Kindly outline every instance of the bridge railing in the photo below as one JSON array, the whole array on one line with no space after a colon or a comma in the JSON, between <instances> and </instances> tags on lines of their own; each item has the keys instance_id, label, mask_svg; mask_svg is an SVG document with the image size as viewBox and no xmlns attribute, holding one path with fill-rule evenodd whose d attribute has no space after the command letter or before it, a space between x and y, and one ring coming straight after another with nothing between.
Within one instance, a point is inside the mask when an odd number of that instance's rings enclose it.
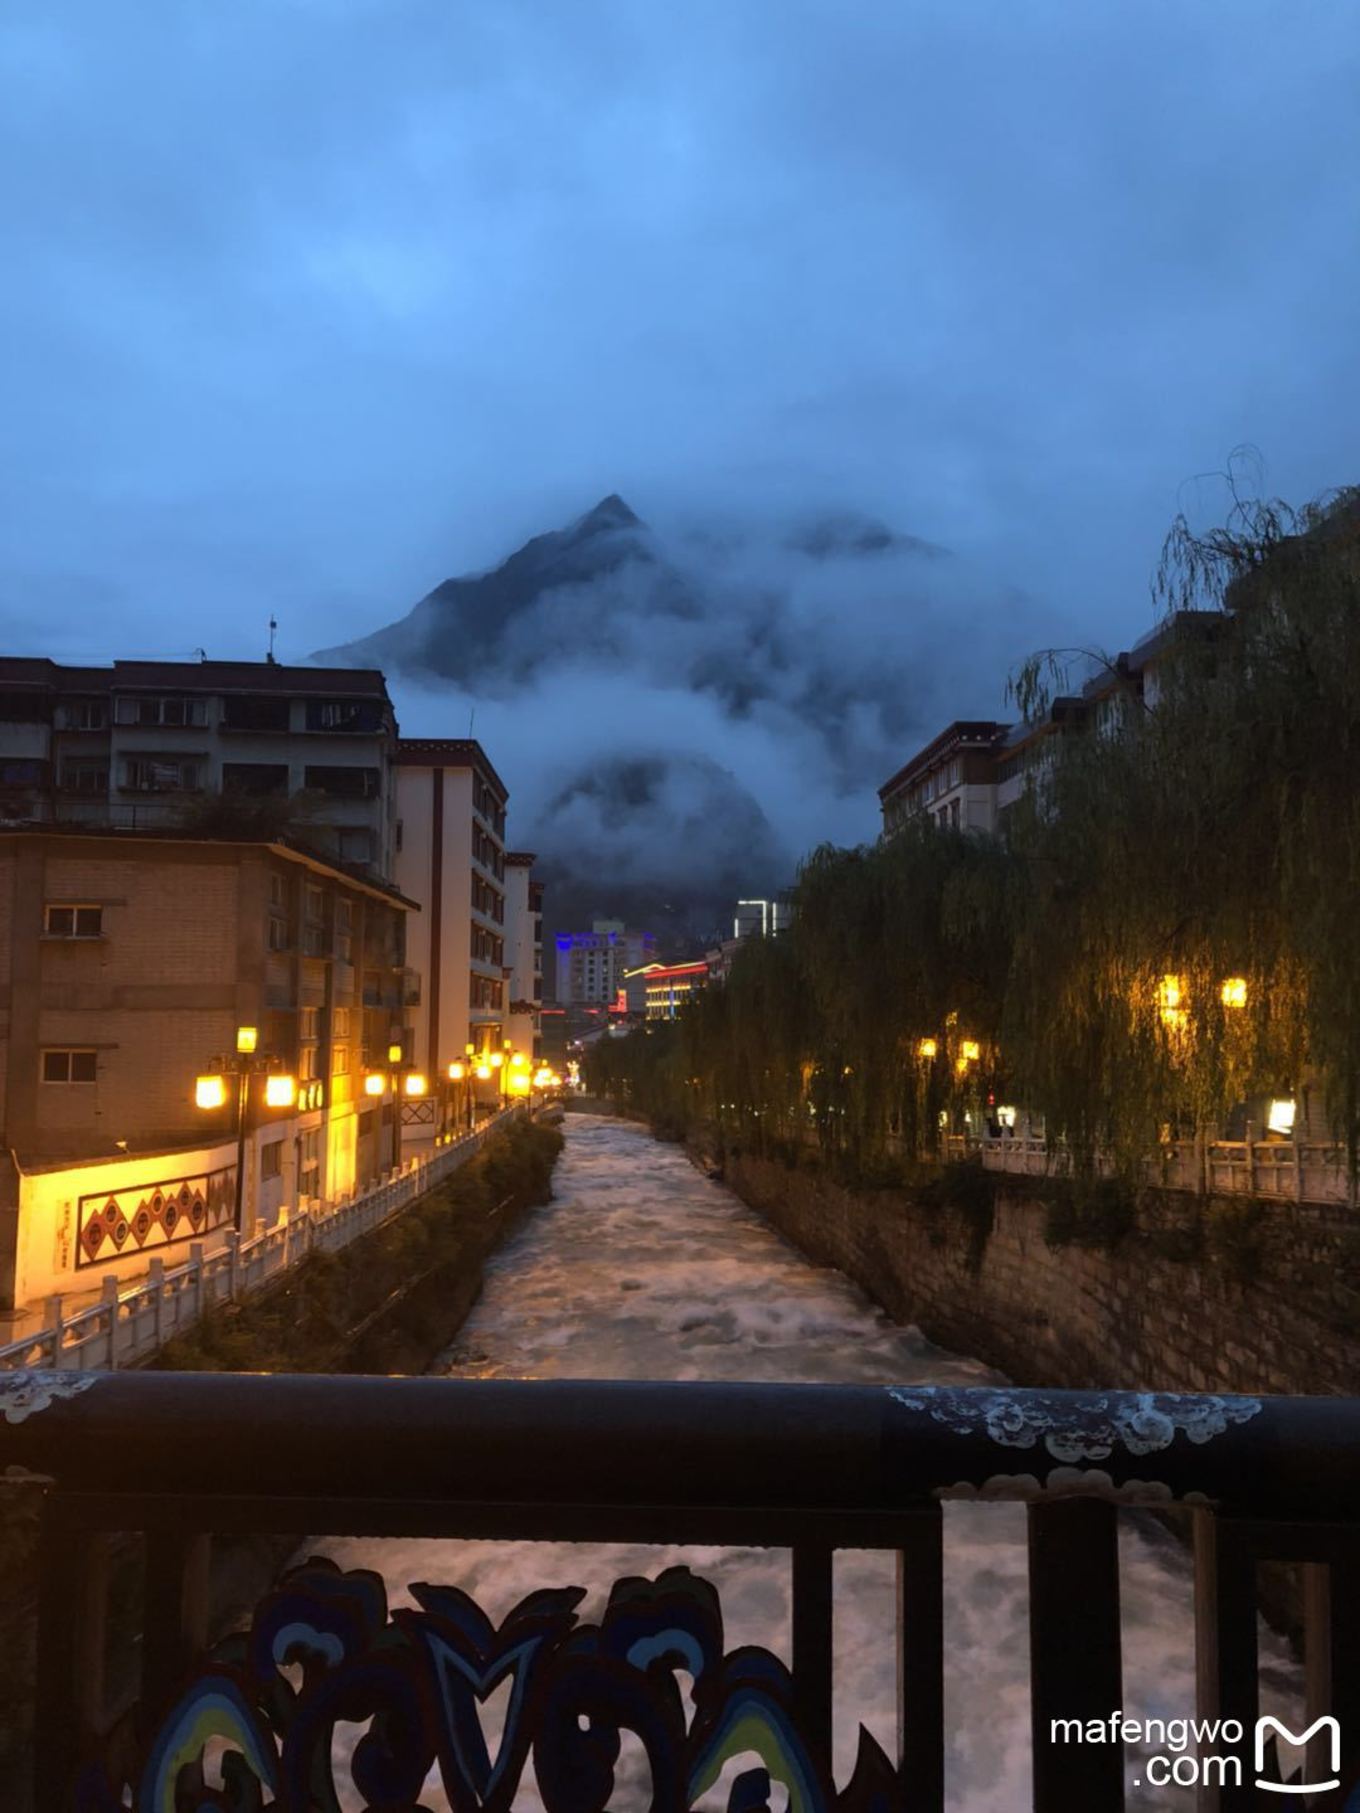
<instances>
[{"instance_id":1,"label":"bridge railing","mask_svg":"<svg viewBox=\"0 0 1360 1813\"><path fill-rule=\"evenodd\" d=\"M1274 1140L1258 1141L1214 1140L1201 1148L1192 1141L1166 1142L1145 1169L1148 1183L1174 1189L1325 1204L1348 1204L1353 1199L1345 1149L1333 1143ZM1063 1176L1070 1169L1065 1149L1040 1138L1005 1134L982 1137L951 1135L946 1138L946 1155L952 1159L977 1158L988 1169L1030 1176Z\"/></svg>"},{"instance_id":2,"label":"bridge railing","mask_svg":"<svg viewBox=\"0 0 1360 1813\"><path fill-rule=\"evenodd\" d=\"M149 1259L147 1279L128 1288L109 1276L100 1300L72 1312L65 1311L60 1297L48 1299L42 1325L31 1334L0 1347L0 1368L113 1369L134 1365L153 1354L172 1337L191 1328L212 1304L239 1300L269 1284L313 1251L336 1252L412 1203L470 1157L493 1131L520 1112L510 1107L427 1157L415 1157L372 1189L331 1201L309 1201L248 1239L231 1230L222 1244L209 1250L200 1242L191 1243L187 1262L168 1269L160 1258Z\"/></svg>"},{"instance_id":3,"label":"bridge railing","mask_svg":"<svg viewBox=\"0 0 1360 1813\"><path fill-rule=\"evenodd\" d=\"M728 1807L762 1808L773 1775L803 1813L940 1813L945 1806L944 1499L1027 1500L1033 1805L1041 1813L1106 1813L1125 1804L1121 1742L1059 1742L1053 1720L1104 1721L1122 1704L1118 1507L1144 1503L1192 1525L1200 1717L1239 1722L1241 1777L1216 1789L1222 1813L1257 1807L1257 1562L1281 1557L1303 1564L1309 1718L1339 1716L1345 1754L1328 1778L1349 1783L1360 1767L1360 1648L1354 1616L1360 1577L1360 1402L946 1388L474 1381L286 1376L65 1373L6 1378L0 1464L43 1482L34 1769L41 1812L190 1805L207 1751L230 1751L239 1806L429 1805L433 1769L453 1806L509 1805L530 1754L545 1805L573 1811L609 1805L621 1731L641 1737L660 1807L690 1807L725 1768L741 1767ZM416 1607L390 1617L382 1584L317 1561L292 1572L256 1605L248 1631L205 1649L213 1534L244 1532L751 1546L788 1549L791 1645L784 1659L746 1648L725 1655L717 1594L684 1568L618 1584L598 1626L579 1623L573 1590L534 1592L496 1626L450 1581L415 1586ZM897 1556L896 1624L885 1636L885 1665L896 1672L897 1730L884 1749L862 1739L853 1785L831 1783L834 1701L835 1552L884 1549ZM115 1531L144 1545L139 1634L107 1683L109 1544ZM502 1681L515 1682L494 1766L480 1728L478 1703ZM361 1731L374 1721L348 1763L334 1743L337 1720ZM992 1716L978 1703L960 1707L956 1746Z\"/></svg>"}]
</instances>

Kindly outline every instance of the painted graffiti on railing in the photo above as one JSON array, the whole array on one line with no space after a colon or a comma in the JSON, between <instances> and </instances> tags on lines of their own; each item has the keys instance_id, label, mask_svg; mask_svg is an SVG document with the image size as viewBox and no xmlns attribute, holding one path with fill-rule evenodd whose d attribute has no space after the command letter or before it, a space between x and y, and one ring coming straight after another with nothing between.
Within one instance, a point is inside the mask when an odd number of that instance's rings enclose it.
<instances>
[{"instance_id":1,"label":"painted graffiti on railing","mask_svg":"<svg viewBox=\"0 0 1360 1813\"><path fill-rule=\"evenodd\" d=\"M58 1297L51 1300L43 1328L0 1348L0 1368L117 1369L147 1359L172 1337L190 1328L210 1305L246 1297L314 1251L336 1252L370 1231L438 1184L477 1150L490 1133L518 1111L510 1108L426 1158L415 1158L373 1190L346 1199L301 1208L247 1240L232 1229L212 1252L196 1241L185 1264L166 1269L163 1259L151 1257L145 1282L122 1290L116 1277L106 1278L102 1299L67 1316Z\"/></svg>"}]
</instances>

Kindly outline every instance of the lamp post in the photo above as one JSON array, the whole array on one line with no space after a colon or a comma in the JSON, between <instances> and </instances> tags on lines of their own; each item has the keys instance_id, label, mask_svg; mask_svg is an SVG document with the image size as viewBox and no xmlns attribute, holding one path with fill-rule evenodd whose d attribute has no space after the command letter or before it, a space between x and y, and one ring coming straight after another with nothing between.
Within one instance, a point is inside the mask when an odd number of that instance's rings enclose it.
<instances>
[{"instance_id":1,"label":"lamp post","mask_svg":"<svg viewBox=\"0 0 1360 1813\"><path fill-rule=\"evenodd\" d=\"M245 1195L246 1141L248 1131L251 1078L263 1075L265 1106L275 1108L292 1107L297 1097L296 1077L282 1069L281 1060L268 1054L257 1054L258 1028L251 1026L237 1027L234 1053L212 1059L210 1070L195 1079L195 1106L211 1112L227 1104L227 1078L234 1080L236 1100L235 1127L237 1146L234 1225L241 1230Z\"/></svg>"}]
</instances>

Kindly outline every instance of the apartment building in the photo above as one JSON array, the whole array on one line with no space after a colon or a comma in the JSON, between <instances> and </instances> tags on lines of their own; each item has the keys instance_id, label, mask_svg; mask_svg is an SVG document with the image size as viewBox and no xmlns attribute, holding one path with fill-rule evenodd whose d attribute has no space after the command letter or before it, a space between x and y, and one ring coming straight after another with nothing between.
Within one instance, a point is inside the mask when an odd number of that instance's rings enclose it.
<instances>
[{"instance_id":1,"label":"apartment building","mask_svg":"<svg viewBox=\"0 0 1360 1813\"><path fill-rule=\"evenodd\" d=\"M680 964L649 966L644 973L646 1021L674 1020L691 1000L710 980L709 963L705 960Z\"/></svg>"},{"instance_id":2,"label":"apartment building","mask_svg":"<svg viewBox=\"0 0 1360 1813\"><path fill-rule=\"evenodd\" d=\"M406 1003L414 989L404 958L408 899L289 842L193 838L180 833L54 824L0 830L0 1090L8 1163L0 1167L0 1307L146 1269L150 1257L239 1227L246 1233L301 1198L338 1196L377 1177L394 1162L392 1104L365 1095L363 1073L406 1035ZM196 1078L238 1063L238 1030L249 1029L242 1176L237 1186L238 1080L228 1076L216 1107L197 1106ZM287 1100L265 1101L265 1071L270 1068L295 1084Z\"/></svg>"},{"instance_id":3,"label":"apartment building","mask_svg":"<svg viewBox=\"0 0 1360 1813\"><path fill-rule=\"evenodd\" d=\"M1010 727L995 721L955 721L879 788L884 835L891 837L915 816L925 815L938 824L961 830L992 831L995 827L995 764L997 751Z\"/></svg>"},{"instance_id":4,"label":"apartment building","mask_svg":"<svg viewBox=\"0 0 1360 1813\"><path fill-rule=\"evenodd\" d=\"M531 875L535 859L532 853L515 851L505 854L505 873L508 1036L516 1048L537 1058L541 1056L542 972L542 884Z\"/></svg>"},{"instance_id":5,"label":"apartment building","mask_svg":"<svg viewBox=\"0 0 1360 1813\"><path fill-rule=\"evenodd\" d=\"M653 933L627 929L622 920L602 919L594 921L590 932L562 933L556 937L556 1000L562 1007L608 1007L615 1004L624 988L626 975L656 960L656 940Z\"/></svg>"},{"instance_id":6,"label":"apartment building","mask_svg":"<svg viewBox=\"0 0 1360 1813\"><path fill-rule=\"evenodd\" d=\"M271 662L115 662L105 668L64 666L43 658L0 657L0 823L62 823L145 830L203 821L203 803L217 798L279 803L278 822L334 860L359 866L384 879L392 877L393 790L389 759L397 725L383 676L376 671L290 667Z\"/></svg>"},{"instance_id":7,"label":"apartment building","mask_svg":"<svg viewBox=\"0 0 1360 1813\"><path fill-rule=\"evenodd\" d=\"M510 1035L507 990L508 977L505 832L507 791L478 741L467 739L399 739L395 749L397 821L395 866L398 887L423 907L409 930L409 960L424 978L422 1001L413 1009L414 1055L433 1080L446 1079L449 1062L462 1057L469 1043L481 1054L497 1050Z\"/></svg>"}]
</instances>

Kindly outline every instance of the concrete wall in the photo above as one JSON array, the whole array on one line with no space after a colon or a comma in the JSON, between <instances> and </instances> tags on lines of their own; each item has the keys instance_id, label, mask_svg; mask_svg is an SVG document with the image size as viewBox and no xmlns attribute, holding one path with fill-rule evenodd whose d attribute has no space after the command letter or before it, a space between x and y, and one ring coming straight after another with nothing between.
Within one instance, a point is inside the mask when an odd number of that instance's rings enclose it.
<instances>
[{"instance_id":1,"label":"concrete wall","mask_svg":"<svg viewBox=\"0 0 1360 1813\"><path fill-rule=\"evenodd\" d=\"M812 1172L745 1155L726 1159L725 1181L811 1258L845 1271L898 1321L917 1324L934 1342L982 1358L1024 1385L1261 1393L1356 1393L1360 1388L1360 1236L1345 1208L1272 1204L1246 1236L1240 1205L1205 1205L1168 1192L1141 1205L1137 1230L1112 1251L1047 1244L1043 1204L999 1196L986 1241L956 1212L927 1210L892 1192L852 1194ZM1249 1237L1260 1249L1261 1270L1253 1283L1242 1282L1242 1241ZM1198 1231L1205 1249L1196 1257L1168 1257L1168 1249L1191 1248Z\"/></svg>"}]
</instances>

